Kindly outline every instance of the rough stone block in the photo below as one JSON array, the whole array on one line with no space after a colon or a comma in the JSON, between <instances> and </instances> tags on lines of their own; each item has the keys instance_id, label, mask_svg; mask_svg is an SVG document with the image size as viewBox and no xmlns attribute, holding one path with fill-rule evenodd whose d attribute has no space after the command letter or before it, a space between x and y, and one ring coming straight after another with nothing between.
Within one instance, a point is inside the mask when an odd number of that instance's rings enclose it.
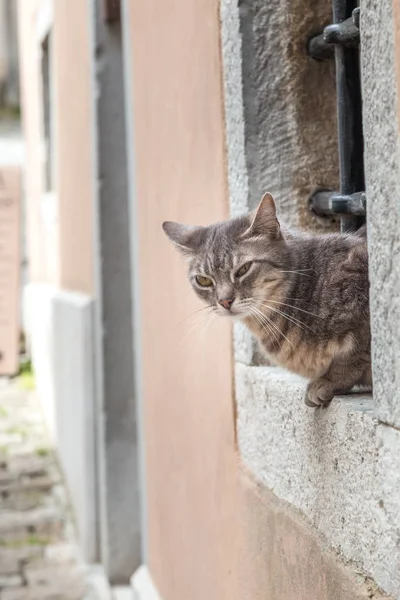
<instances>
[{"instance_id":1,"label":"rough stone block","mask_svg":"<svg viewBox=\"0 0 400 600\"><path fill-rule=\"evenodd\" d=\"M352 563L346 565L342 558L330 547L330 543L320 535L300 513L291 506L279 499L263 485L255 481L253 476L242 466L239 470L240 487L243 498L237 517L245 521L247 542L242 551L255 557L251 564L239 553L235 567L238 589L246 590L242 597L248 600L336 600L389 600L372 580Z\"/></svg>"},{"instance_id":2,"label":"rough stone block","mask_svg":"<svg viewBox=\"0 0 400 600\"><path fill-rule=\"evenodd\" d=\"M57 565L64 564L73 564L81 562L81 557L79 549L77 545L73 543L61 543L52 545L48 545L44 550L44 559L49 562Z\"/></svg>"},{"instance_id":3,"label":"rough stone block","mask_svg":"<svg viewBox=\"0 0 400 600\"><path fill-rule=\"evenodd\" d=\"M51 563L43 562L39 564L33 563L24 569L24 578L30 588L41 587L48 588L53 590L57 588L59 592L66 590L80 590L82 595L85 588L85 580L86 570L81 567L68 565L64 566L55 565Z\"/></svg>"},{"instance_id":4,"label":"rough stone block","mask_svg":"<svg viewBox=\"0 0 400 600\"><path fill-rule=\"evenodd\" d=\"M374 395L377 400L379 419L400 428L400 302L398 294L400 282L400 164L398 151L399 137L397 126L396 85L394 35L391 0L383 0L378 3L374 0L363 0L361 15L362 19L361 28L363 99L366 186L368 211L368 234L370 277Z\"/></svg>"},{"instance_id":5,"label":"rough stone block","mask_svg":"<svg viewBox=\"0 0 400 600\"><path fill-rule=\"evenodd\" d=\"M238 437L240 452L245 464L260 482L277 496L299 509L329 542L346 560L350 559L373 578L384 590L397 596L400 588L400 545L398 535L400 528L400 432L379 422L374 418L376 406L371 396L354 395L335 398L327 409L310 409L303 404L306 381L279 368L236 366L236 384L238 407Z\"/></svg>"},{"instance_id":6,"label":"rough stone block","mask_svg":"<svg viewBox=\"0 0 400 600\"><path fill-rule=\"evenodd\" d=\"M245 462L262 482L278 496L302 510L326 537L349 558L356 560L365 555L367 549L373 550L373 543L370 537L371 524L370 505L363 501L364 509L360 509L360 490L369 497L372 485L375 449L375 424L371 417L361 412L348 412L344 402L335 400L327 410L311 410L303 404L306 381L279 368L245 367L237 365L238 435L241 454Z\"/></svg>"},{"instance_id":7,"label":"rough stone block","mask_svg":"<svg viewBox=\"0 0 400 600\"><path fill-rule=\"evenodd\" d=\"M14 575L0 575L0 590L1 590L5 588L9 588L20 587L23 583L23 581L21 576L17 574L12 574Z\"/></svg>"},{"instance_id":8,"label":"rough stone block","mask_svg":"<svg viewBox=\"0 0 400 600\"><path fill-rule=\"evenodd\" d=\"M279 213L293 225L309 226L312 222L307 205L308 196L316 188L335 188L338 184L338 167L335 78L333 64L312 60L306 53L307 40L332 19L331 5L327 3L299 0L282 1L246 0L242 2L224 0L221 4L222 36L222 48L224 68L225 104L228 157L228 175L233 215L243 211L244 198L247 207L254 208L265 191L277 192Z\"/></svg>"},{"instance_id":9,"label":"rough stone block","mask_svg":"<svg viewBox=\"0 0 400 600\"><path fill-rule=\"evenodd\" d=\"M23 478L12 483L5 484L0 485L0 510L29 510L44 504L48 494L52 487L53 483L49 477L39 477L32 480Z\"/></svg>"},{"instance_id":10,"label":"rough stone block","mask_svg":"<svg viewBox=\"0 0 400 600\"><path fill-rule=\"evenodd\" d=\"M43 547L30 545L29 546L19 547L10 547L0 546L0 575L14 575L19 572L21 564L27 564L32 561L40 559L43 555Z\"/></svg>"},{"instance_id":11,"label":"rough stone block","mask_svg":"<svg viewBox=\"0 0 400 600\"><path fill-rule=\"evenodd\" d=\"M39 543L47 543L52 540L57 540L60 536L63 528L64 520L63 514L58 508L49 506L23 512L9 511L0 513L0 540L6 545L11 542L28 542L32 539L38 539Z\"/></svg>"},{"instance_id":12,"label":"rough stone block","mask_svg":"<svg viewBox=\"0 0 400 600\"><path fill-rule=\"evenodd\" d=\"M240 22L237 1L223 0L220 4L221 18L221 35L224 75L225 110L228 165L228 178L231 214L237 216L248 211L248 203L249 185L246 158L246 139L243 104L242 55L243 50L240 32Z\"/></svg>"},{"instance_id":13,"label":"rough stone block","mask_svg":"<svg viewBox=\"0 0 400 600\"><path fill-rule=\"evenodd\" d=\"M14 575L18 573L19 569L19 562L17 558L9 553L7 549L0 547L0 577L7 575Z\"/></svg>"},{"instance_id":14,"label":"rough stone block","mask_svg":"<svg viewBox=\"0 0 400 600\"><path fill-rule=\"evenodd\" d=\"M252 364L253 354L253 339L251 334L249 331L242 323L239 322L234 324L234 339L235 361L241 363L248 365Z\"/></svg>"},{"instance_id":15,"label":"rough stone block","mask_svg":"<svg viewBox=\"0 0 400 600\"><path fill-rule=\"evenodd\" d=\"M379 425L377 429L377 462L376 466L375 501L374 505L376 522L376 551L373 568L377 578L385 589L400 598L400 431L384 425Z\"/></svg>"},{"instance_id":16,"label":"rough stone block","mask_svg":"<svg viewBox=\"0 0 400 600\"><path fill-rule=\"evenodd\" d=\"M3 590L1 600L82 600L84 597L85 590L80 587L81 586L62 589L56 581L52 585L44 587L45 586L40 586L32 588L23 587L19 588L10 588Z\"/></svg>"}]
</instances>

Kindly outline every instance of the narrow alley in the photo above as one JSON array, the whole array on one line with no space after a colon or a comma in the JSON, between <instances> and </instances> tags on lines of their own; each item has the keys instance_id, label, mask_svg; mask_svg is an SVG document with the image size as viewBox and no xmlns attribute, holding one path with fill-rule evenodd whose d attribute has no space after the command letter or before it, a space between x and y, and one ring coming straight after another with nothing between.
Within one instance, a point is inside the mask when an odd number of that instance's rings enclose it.
<instances>
[{"instance_id":1,"label":"narrow alley","mask_svg":"<svg viewBox=\"0 0 400 600\"><path fill-rule=\"evenodd\" d=\"M28 377L14 380L1 379L0 399L0 600L100 600L110 598L110 591L100 570L86 567L80 558L80 554L74 538L74 527L65 489L55 453L46 431L35 391L28 389L32 384Z\"/></svg>"}]
</instances>

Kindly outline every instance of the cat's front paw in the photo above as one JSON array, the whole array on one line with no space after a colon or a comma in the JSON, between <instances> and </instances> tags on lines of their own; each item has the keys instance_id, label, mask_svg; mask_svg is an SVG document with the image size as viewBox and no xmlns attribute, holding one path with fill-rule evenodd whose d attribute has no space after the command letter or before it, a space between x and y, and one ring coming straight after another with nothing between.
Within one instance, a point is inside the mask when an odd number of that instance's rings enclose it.
<instances>
[{"instance_id":1,"label":"cat's front paw","mask_svg":"<svg viewBox=\"0 0 400 600\"><path fill-rule=\"evenodd\" d=\"M321 378L322 379L317 379L309 383L306 390L305 400L305 404L310 407L314 408L321 407L325 407L329 404L332 399L334 395L331 385L325 380Z\"/></svg>"}]
</instances>

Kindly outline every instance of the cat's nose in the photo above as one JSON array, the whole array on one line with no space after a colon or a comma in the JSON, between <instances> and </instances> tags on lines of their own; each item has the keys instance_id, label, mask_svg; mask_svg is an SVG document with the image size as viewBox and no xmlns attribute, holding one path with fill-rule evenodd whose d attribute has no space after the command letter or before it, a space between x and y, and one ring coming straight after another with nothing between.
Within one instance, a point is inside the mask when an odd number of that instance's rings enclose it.
<instances>
[{"instance_id":1,"label":"cat's nose","mask_svg":"<svg viewBox=\"0 0 400 600\"><path fill-rule=\"evenodd\" d=\"M234 302L234 298L225 298L227 299L223 299L219 300L219 304L225 308L226 310L230 310L233 303Z\"/></svg>"}]
</instances>

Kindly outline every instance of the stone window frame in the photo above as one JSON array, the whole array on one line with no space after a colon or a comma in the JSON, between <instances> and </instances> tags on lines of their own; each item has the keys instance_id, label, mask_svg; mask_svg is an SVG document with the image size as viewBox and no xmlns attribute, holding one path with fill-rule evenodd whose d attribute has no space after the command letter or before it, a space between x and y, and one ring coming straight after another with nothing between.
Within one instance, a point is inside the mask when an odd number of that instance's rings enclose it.
<instances>
[{"instance_id":1,"label":"stone window frame","mask_svg":"<svg viewBox=\"0 0 400 600\"><path fill-rule=\"evenodd\" d=\"M42 0L37 12L36 19L36 34L39 53L40 66L39 70L40 84L40 89L43 154L43 178L45 195L54 195L55 189L55 165L54 152L56 145L54 140L55 128L55 121L54 114L55 104L54 100L53 61L53 42L54 8L53 0Z\"/></svg>"},{"instance_id":2,"label":"stone window frame","mask_svg":"<svg viewBox=\"0 0 400 600\"><path fill-rule=\"evenodd\" d=\"M400 500L398 481L392 474L400 472L400 435L390 389L379 377L374 399L371 394L336 397L326 411L309 410L303 403L306 381L280 368L261 364L255 352L251 334L241 324L234 326L234 346L237 417L237 441L240 458L258 481L301 513L342 557L344 561L353 561L389 593L397 594L400 587L399 561L400 549L395 538ZM258 59L270 44L279 43L281 72L289 68L284 53L297 43L293 27L295 11L301 9L300 27L307 20L307 7L303 2L271 1L268 6L260 1L222 0L220 9L226 132L227 172L231 215L236 216L254 208L267 179L257 164L257 131L251 119L260 115L268 90L276 93L274 77L266 83L259 105L254 106L246 83L252 54ZM291 225L305 226L306 186L310 180L300 179L300 192L295 199L301 211L293 216L288 193L280 204L281 184L269 190L277 193L278 210ZM381 74L390 80L384 90L391 90L390 77L371 41L377 38L360 29L369 63L363 58L363 67L375 76ZM368 221L369 249L389 247L389 235L381 237L382 227ZM246 39L248 22L255 5L263 17L256 23L260 45L254 49ZM377 353L378 325L383 315L376 319L373 312L373 348L376 376L382 371L381 356L388 356L387 348ZM368 98L369 121L367 125L369 141L376 137L376 109L371 100L377 102L377 88ZM367 194L371 213L382 212L371 196L383 184L385 194L389 194L388 183L367 181ZM330 3L309 1L309 12L315 16L319 28L323 25L322 10L331 10ZM400 9L397 5L394 11L398 72L400 61ZM366 0L363 6L369 26L378 21L373 0ZM392 54L390 24L386 19L379 39L384 40L387 54ZM367 153L366 169L373 170L379 146L372 141ZM372 294L372 311L378 310L377 279ZM392 0L384 0L386 7L381 9L381 17L391 11ZM271 50L262 67L268 69L275 56ZM262 84L263 72L255 72L257 86ZM397 117L400 113L400 79L398 75L398 101ZM299 64L296 85L304 83ZM266 174L274 184L275 173L267 168ZM267 10L274 10L269 19L265 17ZM281 19L281 31L276 26L276 19ZM300 34L306 45L305 29ZM264 118L263 127L268 128L269 122ZM319 33L309 28L308 35ZM307 83L312 81L312 75L307 74ZM388 106L391 92L386 92ZM383 261L380 255L373 262ZM338 176L332 188L337 187ZM325 68L317 65L313 69Z\"/></svg>"}]
</instances>

